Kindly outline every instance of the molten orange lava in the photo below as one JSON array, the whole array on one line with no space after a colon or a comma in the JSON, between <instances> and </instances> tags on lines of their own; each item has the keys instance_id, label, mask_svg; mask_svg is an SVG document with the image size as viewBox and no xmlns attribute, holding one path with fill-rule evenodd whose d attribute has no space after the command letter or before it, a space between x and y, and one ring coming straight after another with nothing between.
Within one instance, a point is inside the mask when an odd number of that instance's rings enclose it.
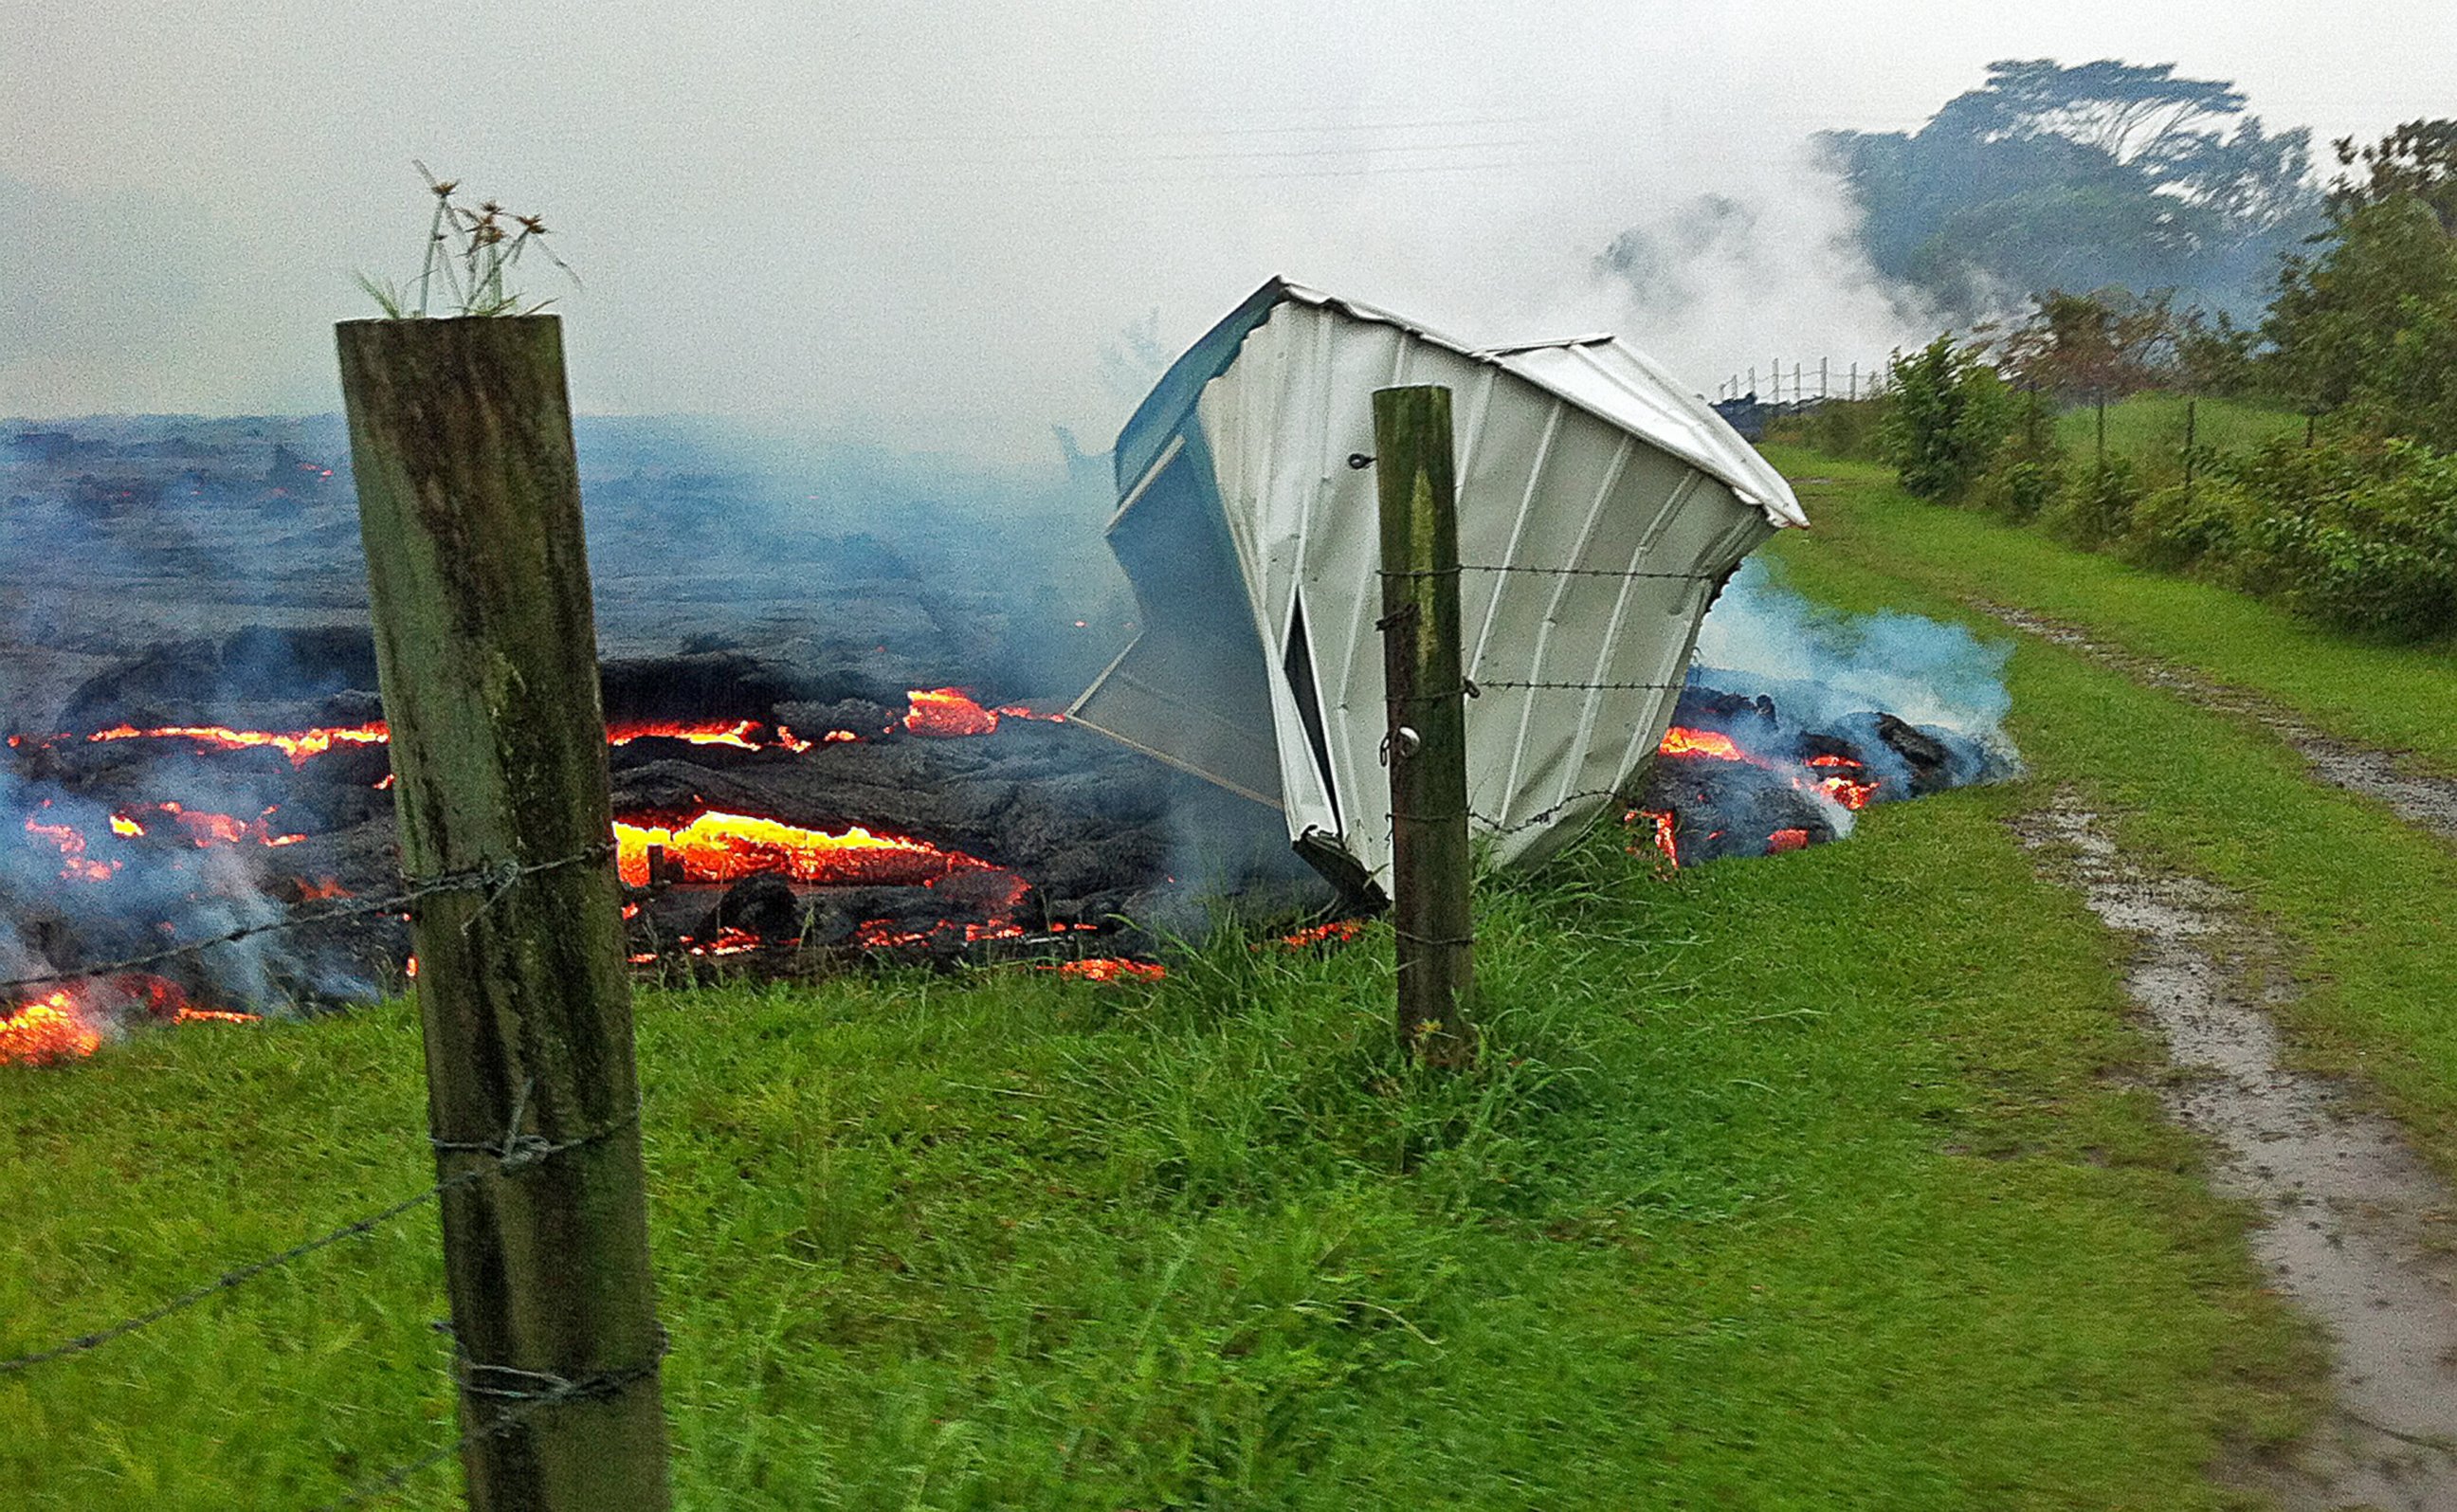
<instances>
[{"instance_id":1,"label":"molten orange lava","mask_svg":"<svg viewBox=\"0 0 2457 1512\"><path fill-rule=\"evenodd\" d=\"M199 849L216 844L247 841L277 847L299 843L307 838L300 834L275 835L268 822L279 806L268 806L257 819L243 821L223 814L188 810L176 800L138 805L113 816L111 822L114 832L125 836L143 836L148 830L139 816L159 819L167 818Z\"/></svg>"},{"instance_id":2,"label":"molten orange lava","mask_svg":"<svg viewBox=\"0 0 2457 1512\"><path fill-rule=\"evenodd\" d=\"M984 735L995 732L1001 715L980 704L962 691L952 687L933 690L910 690L908 712L901 724L911 734L941 737Z\"/></svg>"},{"instance_id":3,"label":"molten orange lava","mask_svg":"<svg viewBox=\"0 0 2457 1512\"><path fill-rule=\"evenodd\" d=\"M925 930L904 929L889 919L864 921L854 932L854 942L863 949L883 949L929 944L936 937L960 931L965 943L1024 937L1028 932L1020 924L999 920L982 922L960 922L951 920L939 920Z\"/></svg>"},{"instance_id":4,"label":"molten orange lava","mask_svg":"<svg viewBox=\"0 0 2457 1512\"><path fill-rule=\"evenodd\" d=\"M101 1046L102 1033L83 1019L72 992L66 986L19 1005L6 1019L0 1019L0 1064L17 1063L38 1065L92 1055Z\"/></svg>"},{"instance_id":5,"label":"molten orange lava","mask_svg":"<svg viewBox=\"0 0 2457 1512\"><path fill-rule=\"evenodd\" d=\"M185 740L206 750L228 751L268 746L282 751L295 767L340 744L384 744L390 736L383 721L371 721L361 725L278 732L198 725L143 728L123 724L81 737L90 743L149 738ZM609 727L609 744L621 745L646 737L673 738L703 745L724 745L750 751L778 749L800 754L817 743L798 736L787 726L770 727L758 719L690 721L629 720ZM914 734L953 736L992 734L1001 716L1063 723L1063 715L1038 713L1021 704L986 709L960 689L912 690L903 727ZM860 739L855 731L825 731L820 739L831 744ZM37 741L43 745L79 737L60 735ZM19 746L29 737L14 734L6 738L10 747ZM389 776L378 787L391 786Z\"/></svg>"},{"instance_id":6,"label":"molten orange lava","mask_svg":"<svg viewBox=\"0 0 2457 1512\"><path fill-rule=\"evenodd\" d=\"M1807 846L1810 840L1809 831L1803 828L1786 828L1776 830L1769 835L1766 853L1771 855L1787 853L1800 850Z\"/></svg>"},{"instance_id":7,"label":"molten orange lava","mask_svg":"<svg viewBox=\"0 0 2457 1512\"><path fill-rule=\"evenodd\" d=\"M195 1007L177 984L148 974L133 973L67 984L16 1006L0 1019L0 1062L40 1065L93 1055L116 1024L140 1014L161 1024L260 1022L257 1014Z\"/></svg>"},{"instance_id":8,"label":"molten orange lava","mask_svg":"<svg viewBox=\"0 0 2457 1512\"><path fill-rule=\"evenodd\" d=\"M1631 809L1624 815L1624 823L1634 824L1643 818L1652 821L1654 844L1659 852L1676 868L1681 864L1676 836L1677 814L1670 810Z\"/></svg>"},{"instance_id":9,"label":"molten orange lava","mask_svg":"<svg viewBox=\"0 0 2457 1512\"><path fill-rule=\"evenodd\" d=\"M1335 920L1303 928L1281 937L1281 943L1291 948L1299 948L1329 942L1346 943L1356 939L1363 929L1362 922L1355 920Z\"/></svg>"},{"instance_id":10,"label":"molten orange lava","mask_svg":"<svg viewBox=\"0 0 2457 1512\"><path fill-rule=\"evenodd\" d=\"M737 720L680 721L624 721L609 727L609 744L618 746L648 737L676 739L702 745L724 745L748 751L780 749L796 754L809 750L814 742L798 738L789 727L777 724L770 735L763 721L749 718Z\"/></svg>"},{"instance_id":11,"label":"molten orange lava","mask_svg":"<svg viewBox=\"0 0 2457 1512\"><path fill-rule=\"evenodd\" d=\"M812 883L898 885L923 884L958 870L990 867L981 859L900 837L876 835L857 825L837 835L754 817L708 810L677 829L652 823L616 822L618 870L626 882L639 887L650 882L649 848L659 845L690 882L730 882L761 873L773 873Z\"/></svg>"},{"instance_id":12,"label":"molten orange lava","mask_svg":"<svg viewBox=\"0 0 2457 1512\"><path fill-rule=\"evenodd\" d=\"M720 931L716 939L704 944L694 943L690 946L688 953L696 956L724 956L743 953L756 949L763 943L761 937L755 933L733 926L724 926Z\"/></svg>"},{"instance_id":13,"label":"molten orange lava","mask_svg":"<svg viewBox=\"0 0 2457 1512\"><path fill-rule=\"evenodd\" d=\"M107 881L121 864L116 860L102 861L88 857L85 838L72 826L62 823L46 823L30 815L25 823L26 832L52 840L62 855L62 880L92 881Z\"/></svg>"},{"instance_id":14,"label":"molten orange lava","mask_svg":"<svg viewBox=\"0 0 2457 1512\"><path fill-rule=\"evenodd\" d=\"M1880 783L1867 776L1865 765L1840 754L1822 754L1807 757L1799 764L1806 769L1846 769L1831 776L1812 778L1804 772L1791 772L1790 779L1794 788L1816 792L1848 810L1857 812L1877 797ZM1787 759L1769 758L1744 751L1727 735L1720 733L1675 726L1669 728L1659 747L1659 755L1669 756L1698 756L1756 765L1771 771L1786 772L1791 765Z\"/></svg>"},{"instance_id":15,"label":"molten orange lava","mask_svg":"<svg viewBox=\"0 0 2457 1512\"><path fill-rule=\"evenodd\" d=\"M1043 965L1040 969L1054 969L1063 975L1097 982L1110 982L1122 980L1157 980L1166 977L1166 968L1159 964L1120 958L1088 958L1082 960L1059 963L1053 966Z\"/></svg>"},{"instance_id":16,"label":"molten orange lava","mask_svg":"<svg viewBox=\"0 0 2457 1512\"><path fill-rule=\"evenodd\" d=\"M1674 726L1668 728L1659 747L1659 754L1667 756L1701 756L1721 759L1738 761L1748 759L1728 735L1717 732Z\"/></svg>"},{"instance_id":17,"label":"molten orange lava","mask_svg":"<svg viewBox=\"0 0 2457 1512\"><path fill-rule=\"evenodd\" d=\"M142 738L177 738L190 740L207 749L231 750L268 746L282 750L295 768L302 766L309 758L342 743L370 744L386 742L389 733L382 722L375 722L350 727L320 727L299 732L272 732L238 730L218 726L177 726L142 729L124 724L86 736L92 742Z\"/></svg>"},{"instance_id":18,"label":"molten orange lava","mask_svg":"<svg viewBox=\"0 0 2457 1512\"><path fill-rule=\"evenodd\" d=\"M763 749L763 742L755 736L761 723L754 718L735 721L630 721L609 727L608 743L618 746L640 738L652 737L678 739L696 744L720 744L752 751Z\"/></svg>"}]
</instances>

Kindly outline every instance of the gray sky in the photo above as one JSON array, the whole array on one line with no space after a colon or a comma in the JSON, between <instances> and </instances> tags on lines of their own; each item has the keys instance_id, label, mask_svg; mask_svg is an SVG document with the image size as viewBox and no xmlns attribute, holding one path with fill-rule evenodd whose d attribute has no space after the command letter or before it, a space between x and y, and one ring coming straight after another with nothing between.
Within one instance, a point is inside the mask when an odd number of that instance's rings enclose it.
<instances>
[{"instance_id":1,"label":"gray sky","mask_svg":"<svg viewBox=\"0 0 2457 1512\"><path fill-rule=\"evenodd\" d=\"M1824 242L1845 220L1835 197L1790 163L1816 128L1909 129L2001 56L2119 57L2237 81L2270 125L2373 136L2403 118L2457 114L2445 67L2457 53L2457 7L2445 0L2341 5L2037 0L2028 6L1894 0L1554 4L375 4L368 0L9 0L0 36L0 414L58 415L111 409L234 412L336 408L328 322L373 312L350 275L412 273L425 225L412 157L549 222L587 287L573 292L541 267L528 287L560 296L583 409L750 414L928 448L1044 454L1052 421L1105 445L1134 395L1102 349L1150 310L1171 353L1274 271L1391 306L1472 339L1501 341L1614 328L1706 388L1752 360L1876 357L1910 330ZM1702 191L1758 206L1757 242L1708 274L1678 316L1631 311L1589 268L1620 229L1660 219Z\"/></svg>"}]
</instances>

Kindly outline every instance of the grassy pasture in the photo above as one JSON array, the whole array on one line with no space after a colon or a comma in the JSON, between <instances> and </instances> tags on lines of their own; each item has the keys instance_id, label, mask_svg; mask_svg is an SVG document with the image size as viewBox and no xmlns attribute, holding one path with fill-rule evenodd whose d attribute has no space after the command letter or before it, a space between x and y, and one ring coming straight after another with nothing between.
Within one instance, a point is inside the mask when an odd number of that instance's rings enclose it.
<instances>
[{"instance_id":1,"label":"grassy pasture","mask_svg":"<svg viewBox=\"0 0 2457 1512\"><path fill-rule=\"evenodd\" d=\"M1494 1040L1484 1069L1453 1081L1409 1073L1386 1050L1387 935L1321 956L1231 942L1185 961L1165 984L1095 986L1021 971L644 995L640 1011L651 1186L682 1505L695 1508L1575 1506L2217 1507L2205 1465L2295 1431L2308 1342L2250 1274L2237 1214L2199 1188L2189 1144L2158 1120L2105 937L2069 897L2040 885L2002 823L2027 795L1999 789L1873 811L1849 843L1663 878L1605 834L1538 879L1485 889L1481 923ZM401 1005L318 1023L156 1034L73 1067L0 1076L10 1265L0 1269L1 1354L107 1321L212 1272L375 1207L423 1183L415 1025ZM0 1379L0 1502L29 1508L305 1506L450 1436L435 1231L425 1215L328 1252L91 1356ZM413 1481L408 1505L448 1505L454 1476L441 1468Z\"/></svg>"},{"instance_id":2,"label":"grassy pasture","mask_svg":"<svg viewBox=\"0 0 2457 1512\"><path fill-rule=\"evenodd\" d=\"M2109 404L2105 412L2108 452L2175 467L2185 437L2188 403L2194 405L2193 427L2196 445L2226 453L2248 452L2265 441L2282 436L2302 437L2305 416L2295 410L2250 401L2205 397L2196 400L2163 391L2144 391ZM2054 437L2069 456L2086 463L2096 453L2097 423L2096 406L2085 403L2054 417Z\"/></svg>"},{"instance_id":3,"label":"grassy pasture","mask_svg":"<svg viewBox=\"0 0 2457 1512\"><path fill-rule=\"evenodd\" d=\"M2455 856L2361 800L2318 789L2266 732L2136 686L2054 646L2023 642L2010 669L2029 783L1871 810L1847 843L1664 877L1607 833L1538 876L1478 894L1492 1053L1472 1076L1422 1078L1387 1050L1388 934L1322 954L1228 942L1181 962L1166 983L1093 985L1025 971L859 977L810 986L643 993L640 1036L680 1504L690 1508L1564 1506L2220 1507L2243 1503L2210 1469L2287 1442L2309 1420L2316 1346L2248 1265L2239 1211L2208 1196L2191 1143L2161 1122L2116 973L2125 947L2034 873L2003 823L2054 783L2075 783L2137 852L2234 887L2304 992L2291 1022L2313 1059L2364 1070L2445 1169L2457 1169ZM0 1069L2 1355L52 1342L418 1189L426 1179L414 1019L398 1005L338 1020L150 1035L64 1070ZM451 1437L433 1218L424 1213L282 1271L91 1356L0 1378L0 1503L40 1508L307 1505ZM2301 708L2318 724L2451 755L2446 671L2430 653L2352 646L2216 589L2140 573L1966 513L1910 503L1873 470L1791 455L1818 527L1775 548L1791 581L1826 604L1953 614L1972 593L2027 604ZM455 1477L440 1468L413 1481L403 1505L450 1505Z\"/></svg>"}]
</instances>

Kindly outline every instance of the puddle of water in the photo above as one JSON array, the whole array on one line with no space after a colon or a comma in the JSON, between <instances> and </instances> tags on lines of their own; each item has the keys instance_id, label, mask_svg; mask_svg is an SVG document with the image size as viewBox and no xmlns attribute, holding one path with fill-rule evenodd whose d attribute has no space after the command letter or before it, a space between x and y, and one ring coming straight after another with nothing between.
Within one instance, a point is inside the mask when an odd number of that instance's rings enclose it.
<instances>
[{"instance_id":1,"label":"puddle of water","mask_svg":"<svg viewBox=\"0 0 2457 1512\"><path fill-rule=\"evenodd\" d=\"M2240 932L2223 892L2190 879L2151 874L2127 862L2087 810L2062 792L2052 808L2020 821L2023 843L2051 857L2054 870L2105 924L2141 939L2127 988L2161 1032L2178 1072L2163 1092L2171 1117L2210 1138L2220 1154L2212 1178L2221 1191L2259 1203L2265 1219L2251 1238L2255 1254L2282 1292L2323 1323L2334 1337L2334 1423L2302 1464L2284 1470L2268 1488L2299 1510L2354 1506L2457 1512L2457 1263L2446 1245L2457 1236L2449 1193L2406 1147L2391 1120L2358 1108L2339 1084L2282 1067L2275 1025L2240 965Z\"/></svg>"},{"instance_id":2,"label":"puddle of water","mask_svg":"<svg viewBox=\"0 0 2457 1512\"><path fill-rule=\"evenodd\" d=\"M2298 751L2311 766L2313 775L2324 783L2383 801L2404 820L2447 839L2457 839L2457 779L2402 771L2396 754L2367 747L2316 731L2264 701L2094 638L2073 627L2020 609L1982 602L1975 606L2009 626L2080 652L2140 681L2173 693L2201 707L2253 718Z\"/></svg>"}]
</instances>

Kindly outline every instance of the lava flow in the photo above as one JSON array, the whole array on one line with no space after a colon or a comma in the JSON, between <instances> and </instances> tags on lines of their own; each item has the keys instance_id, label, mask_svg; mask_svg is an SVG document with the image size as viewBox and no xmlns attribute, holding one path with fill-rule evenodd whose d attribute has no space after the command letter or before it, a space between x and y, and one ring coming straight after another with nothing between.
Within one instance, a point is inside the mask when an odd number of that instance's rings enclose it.
<instances>
[{"instance_id":1,"label":"lava flow","mask_svg":"<svg viewBox=\"0 0 2457 1512\"><path fill-rule=\"evenodd\" d=\"M1835 774L1816 779L1815 786L1827 797L1848 810L1856 812L1865 807L1876 795L1878 784L1875 779L1868 777L1866 767L1848 756L1828 754L1809 756L1806 764L1811 768L1838 769Z\"/></svg>"},{"instance_id":2,"label":"lava flow","mask_svg":"<svg viewBox=\"0 0 2457 1512\"><path fill-rule=\"evenodd\" d=\"M1814 777L1803 773L1790 776L1793 786L1820 793L1845 808L1855 812L1865 807L1877 795L1878 785L1861 762L1841 755L1824 754L1811 756L1800 762L1758 756L1743 750L1731 736L1720 732L1677 726L1669 727L1659 747L1659 756L1669 757L1700 756L1753 764L1777 773L1791 765L1829 770L1832 774Z\"/></svg>"},{"instance_id":3,"label":"lava flow","mask_svg":"<svg viewBox=\"0 0 2457 1512\"><path fill-rule=\"evenodd\" d=\"M1675 725L1668 728L1659 746L1658 755L1664 756L1703 756L1724 760L1742 761L1753 759L1739 749L1730 736L1718 732L1687 728Z\"/></svg>"},{"instance_id":4,"label":"lava flow","mask_svg":"<svg viewBox=\"0 0 2457 1512\"><path fill-rule=\"evenodd\" d=\"M228 751L268 746L282 751L294 767L303 767L308 759L340 744L379 744L388 740L388 731L381 721L347 727L320 727L296 732L272 732L236 729L220 726L175 726L140 729L127 723L86 736L91 743L140 738L187 740L203 749Z\"/></svg>"},{"instance_id":5,"label":"lava flow","mask_svg":"<svg viewBox=\"0 0 2457 1512\"><path fill-rule=\"evenodd\" d=\"M1769 742L1780 755L1751 750L1727 731L1676 723L1668 727L1657 750L1662 766L1650 799L1624 812L1624 824L1652 826L1653 848L1676 867L1731 854L1780 855L1833 837L1836 818L1801 804L1764 806L1765 793L1786 789L1854 813L1881 797L1879 781L1848 740L1820 734L1776 735ZM1752 769L1746 777L1733 768Z\"/></svg>"},{"instance_id":6,"label":"lava flow","mask_svg":"<svg viewBox=\"0 0 2457 1512\"><path fill-rule=\"evenodd\" d=\"M651 848L687 881L731 883L764 872L804 882L844 885L913 885L926 883L961 869L991 869L991 863L975 857L900 837L878 835L857 825L837 833L801 828L772 819L711 810L698 814L678 828L648 822L616 822L618 870L626 883L642 887L651 880Z\"/></svg>"},{"instance_id":7,"label":"lava flow","mask_svg":"<svg viewBox=\"0 0 2457 1512\"><path fill-rule=\"evenodd\" d=\"M1632 809L1624 817L1624 822L1634 824L1643 818L1652 820L1655 847L1676 868L1681 864L1676 832L1677 815L1669 810Z\"/></svg>"},{"instance_id":8,"label":"lava flow","mask_svg":"<svg viewBox=\"0 0 2457 1512\"><path fill-rule=\"evenodd\" d=\"M1040 969L1053 969L1063 975L1102 983L1125 980L1158 980L1167 976L1166 968L1160 964L1122 958L1086 958L1042 965Z\"/></svg>"},{"instance_id":9,"label":"lava flow","mask_svg":"<svg viewBox=\"0 0 2457 1512\"><path fill-rule=\"evenodd\" d=\"M985 708L961 689L942 688L932 690L912 690L908 692L909 709L900 725L909 733L935 737L978 736L994 733L1002 717L1063 723L1065 715L1038 714L1022 705Z\"/></svg>"},{"instance_id":10,"label":"lava flow","mask_svg":"<svg viewBox=\"0 0 2457 1512\"><path fill-rule=\"evenodd\" d=\"M186 809L176 800L127 806L112 815L110 823L114 834L128 839L151 834L147 819L157 825L167 822L196 847L250 841L273 847L287 846L307 839L301 834L273 834L270 818L279 811L279 805L266 807L256 820L240 820L229 815Z\"/></svg>"},{"instance_id":11,"label":"lava flow","mask_svg":"<svg viewBox=\"0 0 2457 1512\"><path fill-rule=\"evenodd\" d=\"M25 823L26 832L51 841L61 852L61 880L92 882L106 881L119 869L119 860L103 860L89 857L86 838L72 826L65 823L51 823L30 815ZM41 806L49 807L48 800Z\"/></svg>"},{"instance_id":12,"label":"lava flow","mask_svg":"<svg viewBox=\"0 0 2457 1512\"><path fill-rule=\"evenodd\" d=\"M126 723L83 736L84 741L178 740L209 752L268 747L281 751L296 768L338 745L387 743L390 735L383 721L357 725L273 731L197 725L140 727ZM799 754L818 743L843 743L862 738L857 731L825 731L816 742L796 735L790 728L754 718L698 720L622 720L609 726L608 743L618 747L643 738L662 738L751 751L780 750ZM907 733L940 737L985 735L994 732L1002 717L1063 723L1064 715L1038 713L1022 705L984 707L962 689L909 690L909 711L899 723ZM31 737L9 735L8 745L20 748L31 738L40 747L76 736Z\"/></svg>"},{"instance_id":13,"label":"lava flow","mask_svg":"<svg viewBox=\"0 0 2457 1512\"><path fill-rule=\"evenodd\" d=\"M757 719L747 718L733 721L622 721L608 727L608 743L618 747L642 738L675 739L701 745L724 745L750 752L773 748L797 753L810 750L812 742L798 738L785 726L771 727Z\"/></svg>"},{"instance_id":14,"label":"lava flow","mask_svg":"<svg viewBox=\"0 0 2457 1512\"><path fill-rule=\"evenodd\" d=\"M16 1005L0 1018L0 1064L44 1065L90 1056L123 1025L143 1020L160 1024L259 1022L257 1014L194 1007L183 989L166 979L142 973L126 974L62 985Z\"/></svg>"}]
</instances>

